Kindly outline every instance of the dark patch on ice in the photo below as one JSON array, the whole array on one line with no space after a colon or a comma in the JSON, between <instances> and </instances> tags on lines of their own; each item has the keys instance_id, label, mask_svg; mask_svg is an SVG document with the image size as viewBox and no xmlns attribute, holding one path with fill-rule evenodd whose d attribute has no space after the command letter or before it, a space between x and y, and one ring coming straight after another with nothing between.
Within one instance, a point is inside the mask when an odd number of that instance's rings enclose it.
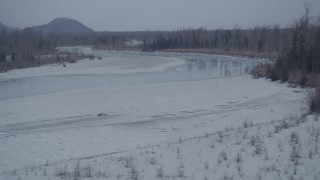
<instances>
[{"instance_id":1,"label":"dark patch on ice","mask_svg":"<svg viewBox=\"0 0 320 180\"><path fill-rule=\"evenodd\" d=\"M193 111L181 111L182 114L186 114L195 113Z\"/></svg>"},{"instance_id":2,"label":"dark patch on ice","mask_svg":"<svg viewBox=\"0 0 320 180\"><path fill-rule=\"evenodd\" d=\"M206 112L209 110L197 109L199 110L187 111L181 111L181 114L192 114L202 112Z\"/></svg>"},{"instance_id":3,"label":"dark patch on ice","mask_svg":"<svg viewBox=\"0 0 320 180\"><path fill-rule=\"evenodd\" d=\"M165 116L162 115L154 115L150 117L154 118L161 118Z\"/></svg>"},{"instance_id":4,"label":"dark patch on ice","mask_svg":"<svg viewBox=\"0 0 320 180\"><path fill-rule=\"evenodd\" d=\"M175 114L171 114L167 113L168 114L155 115L149 116L152 118L167 118L177 116Z\"/></svg>"},{"instance_id":5,"label":"dark patch on ice","mask_svg":"<svg viewBox=\"0 0 320 180\"><path fill-rule=\"evenodd\" d=\"M104 113L100 113L96 116L101 117L105 117L110 116L108 114Z\"/></svg>"},{"instance_id":6,"label":"dark patch on ice","mask_svg":"<svg viewBox=\"0 0 320 180\"><path fill-rule=\"evenodd\" d=\"M217 105L217 107L223 107L228 106L230 105Z\"/></svg>"},{"instance_id":7,"label":"dark patch on ice","mask_svg":"<svg viewBox=\"0 0 320 180\"><path fill-rule=\"evenodd\" d=\"M167 113L169 114L162 114L165 116L175 116L175 114L171 114Z\"/></svg>"},{"instance_id":8,"label":"dark patch on ice","mask_svg":"<svg viewBox=\"0 0 320 180\"><path fill-rule=\"evenodd\" d=\"M227 115L223 116L219 118L225 118L229 116Z\"/></svg>"},{"instance_id":9,"label":"dark patch on ice","mask_svg":"<svg viewBox=\"0 0 320 180\"><path fill-rule=\"evenodd\" d=\"M229 102L226 103L230 104L234 104L239 102L237 101L233 101Z\"/></svg>"},{"instance_id":10,"label":"dark patch on ice","mask_svg":"<svg viewBox=\"0 0 320 180\"><path fill-rule=\"evenodd\" d=\"M220 109L230 109L233 108L229 105L218 105L216 106Z\"/></svg>"}]
</instances>

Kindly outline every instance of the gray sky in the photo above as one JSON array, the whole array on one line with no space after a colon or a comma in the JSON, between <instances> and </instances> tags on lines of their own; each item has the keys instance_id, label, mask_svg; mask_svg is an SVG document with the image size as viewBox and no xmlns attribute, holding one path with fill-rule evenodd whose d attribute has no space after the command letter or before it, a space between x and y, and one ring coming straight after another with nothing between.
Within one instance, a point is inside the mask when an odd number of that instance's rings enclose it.
<instances>
[{"instance_id":1,"label":"gray sky","mask_svg":"<svg viewBox=\"0 0 320 180\"><path fill-rule=\"evenodd\" d=\"M151 30L174 30L184 28L197 28L202 26L208 29L225 28L232 28L237 25L243 28L249 28L258 25L263 25L278 24L282 26L290 25L293 21L301 16L304 11L304 0L0 0L0 22L9 26L23 28L27 26L33 26L47 23L56 18L61 17L72 18L78 20L94 30L99 31ZM320 15L320 0L309 0L312 5L312 15Z\"/></svg>"}]
</instances>

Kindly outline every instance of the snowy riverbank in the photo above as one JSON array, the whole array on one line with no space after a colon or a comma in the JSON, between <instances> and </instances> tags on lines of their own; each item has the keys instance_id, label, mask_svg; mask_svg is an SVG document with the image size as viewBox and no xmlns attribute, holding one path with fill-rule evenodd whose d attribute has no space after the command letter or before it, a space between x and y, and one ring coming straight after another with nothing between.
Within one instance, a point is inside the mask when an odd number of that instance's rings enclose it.
<instances>
[{"instance_id":1,"label":"snowy riverbank","mask_svg":"<svg viewBox=\"0 0 320 180\"><path fill-rule=\"evenodd\" d=\"M290 179L291 177L309 179L319 178L319 156L318 147L320 134L319 121L316 117L302 115L308 111L304 89L287 87L286 84L279 84L263 79L254 79L246 75L242 76L185 81L137 84L110 87L106 86L91 87L54 92L0 101L0 153L0 179L106 179L223 179ZM167 62L174 63L174 59ZM158 67L164 67L162 63Z\"/></svg>"}]
</instances>

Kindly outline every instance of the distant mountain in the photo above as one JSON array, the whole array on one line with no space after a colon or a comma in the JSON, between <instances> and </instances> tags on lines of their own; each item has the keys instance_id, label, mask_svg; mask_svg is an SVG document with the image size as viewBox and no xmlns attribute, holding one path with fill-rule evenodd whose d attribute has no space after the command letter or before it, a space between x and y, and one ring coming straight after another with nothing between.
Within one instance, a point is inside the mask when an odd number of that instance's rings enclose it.
<instances>
[{"instance_id":1,"label":"distant mountain","mask_svg":"<svg viewBox=\"0 0 320 180\"><path fill-rule=\"evenodd\" d=\"M50 23L38 26L30 27L31 28L36 31L38 32L47 33L53 32L56 33L93 33L94 31L83 24L76 20L65 18L57 18L50 22Z\"/></svg>"},{"instance_id":2,"label":"distant mountain","mask_svg":"<svg viewBox=\"0 0 320 180\"><path fill-rule=\"evenodd\" d=\"M0 22L0 31L2 29L6 29L7 31L11 31L20 30L17 28L10 27L5 25Z\"/></svg>"}]
</instances>

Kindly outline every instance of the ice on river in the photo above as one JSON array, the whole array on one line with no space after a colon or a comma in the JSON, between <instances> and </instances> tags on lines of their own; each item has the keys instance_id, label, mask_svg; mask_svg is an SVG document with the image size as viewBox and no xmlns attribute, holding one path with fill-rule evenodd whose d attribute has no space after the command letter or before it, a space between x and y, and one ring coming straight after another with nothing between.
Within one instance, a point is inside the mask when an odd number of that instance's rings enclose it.
<instances>
[{"instance_id":1,"label":"ice on river","mask_svg":"<svg viewBox=\"0 0 320 180\"><path fill-rule=\"evenodd\" d=\"M154 53L145 54L130 52L119 53L115 52L93 51L88 48L87 53L96 53L103 58L92 61L86 60L73 64L69 64L65 67L54 65L11 71L0 75L0 170L7 171L51 163L65 162L74 159L85 159L113 154L128 154L140 147L145 147L151 145L160 145L165 142L175 141L180 137L189 138L201 136L206 132L217 132L227 128L235 128L241 126L244 121L252 121L256 123L267 123L291 116L300 115L305 111L305 95L302 90L295 91L284 84L273 83L266 80L256 80L246 74L256 62L261 64L261 60L222 56L186 54L172 54Z\"/></svg>"}]
</instances>

